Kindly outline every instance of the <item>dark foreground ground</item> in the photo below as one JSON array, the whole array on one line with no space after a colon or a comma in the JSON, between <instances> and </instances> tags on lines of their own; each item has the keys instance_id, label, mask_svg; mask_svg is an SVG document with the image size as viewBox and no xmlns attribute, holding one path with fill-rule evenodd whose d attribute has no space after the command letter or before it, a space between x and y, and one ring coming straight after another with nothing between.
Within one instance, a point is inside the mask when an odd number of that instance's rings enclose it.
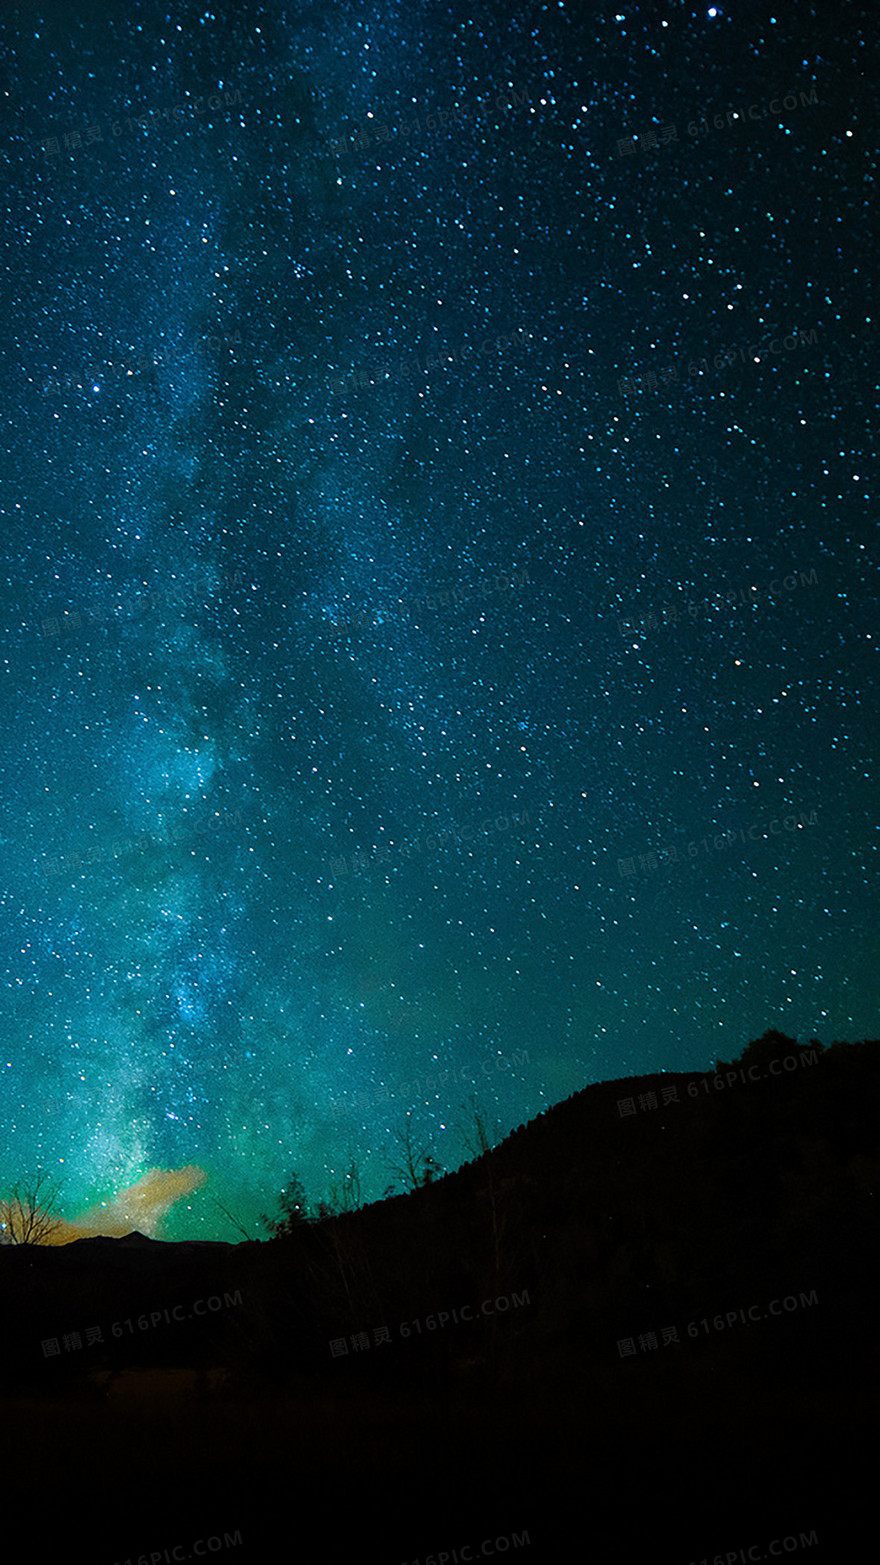
<instances>
[{"instance_id":1,"label":"dark foreground ground","mask_svg":"<svg viewBox=\"0 0 880 1565\"><path fill-rule=\"evenodd\" d=\"M434 1186L265 1244L199 1246L88 1240L56 1251L0 1251L5 1388L0 1449L8 1516L25 1528L21 1557L41 1564L75 1554L98 1564L214 1558L231 1565L282 1560L458 1563L509 1555L529 1565L542 1561L735 1562L781 1558L850 1565L873 1552L878 1390L876 1327L880 1262L876 1217L878 1044L836 1045L775 1079L766 1066L781 1045L764 1039L743 1056L764 1071L697 1099L685 1097L689 1076L596 1086L550 1111L487 1156ZM428 1328L426 1321L485 1300L504 1300L489 1317ZM658 1106L621 1119L617 1099L656 1088ZM660 1104L660 1085L678 1084L678 1103ZM197 1320L193 1300L225 1301ZM86 1343L86 1329L101 1324L103 1341Z\"/></svg>"},{"instance_id":2,"label":"dark foreground ground","mask_svg":"<svg viewBox=\"0 0 880 1565\"><path fill-rule=\"evenodd\" d=\"M8 1405L17 1514L24 1519L26 1559L49 1562L73 1550L94 1562L195 1557L194 1544L235 1562L292 1559L374 1561L392 1565L471 1547L475 1559L485 1538L526 1561L694 1561L708 1557L768 1559L768 1543L800 1535L817 1540L797 1548L809 1560L854 1562L864 1558L861 1539L871 1538L876 1486L876 1409L858 1398L793 1392L782 1401L775 1391L653 1377L622 1390L613 1374L603 1383L549 1392L514 1388L466 1395L457 1387L433 1401L348 1396L332 1402L314 1391L209 1408L147 1390L136 1407Z\"/></svg>"}]
</instances>

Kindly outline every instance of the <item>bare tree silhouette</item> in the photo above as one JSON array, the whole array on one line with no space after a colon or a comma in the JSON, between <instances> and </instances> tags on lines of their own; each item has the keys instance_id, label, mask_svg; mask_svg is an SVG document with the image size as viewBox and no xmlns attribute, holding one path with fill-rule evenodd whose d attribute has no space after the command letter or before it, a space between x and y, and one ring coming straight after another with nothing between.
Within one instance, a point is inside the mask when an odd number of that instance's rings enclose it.
<instances>
[{"instance_id":1,"label":"bare tree silhouette","mask_svg":"<svg viewBox=\"0 0 880 1565\"><path fill-rule=\"evenodd\" d=\"M408 1115L405 1130L396 1134L395 1141L398 1148L398 1162L387 1161L390 1170L406 1189L416 1190L433 1182L444 1171L427 1147L415 1148L413 1126ZM393 1181L386 1187L385 1196L391 1195L395 1189Z\"/></svg>"},{"instance_id":2,"label":"bare tree silhouette","mask_svg":"<svg viewBox=\"0 0 880 1565\"><path fill-rule=\"evenodd\" d=\"M0 1244L46 1244L61 1225L62 1219L54 1215L51 1210L58 1198L60 1186L56 1181L48 1181L48 1174L41 1173L30 1181L18 1181L13 1185L9 1196L0 1202Z\"/></svg>"},{"instance_id":3,"label":"bare tree silhouette","mask_svg":"<svg viewBox=\"0 0 880 1565\"><path fill-rule=\"evenodd\" d=\"M362 1205L360 1166L353 1154L339 1183L331 1184L329 1199L319 1203L319 1216L336 1215L342 1212L353 1211Z\"/></svg>"},{"instance_id":4,"label":"bare tree silhouette","mask_svg":"<svg viewBox=\"0 0 880 1565\"><path fill-rule=\"evenodd\" d=\"M214 1204L220 1211L234 1226L246 1241L250 1242L252 1238L243 1225L229 1210L220 1200L215 1194L212 1198ZM262 1221L269 1221L263 1218Z\"/></svg>"},{"instance_id":5,"label":"bare tree silhouette","mask_svg":"<svg viewBox=\"0 0 880 1565\"><path fill-rule=\"evenodd\" d=\"M473 1093L469 1102L470 1120L464 1124L460 1133L464 1142L474 1161L482 1160L484 1183L478 1194L478 1200L487 1204L491 1237L491 1262L484 1280L493 1298L498 1295L504 1275L509 1268L508 1241L511 1214L504 1183L499 1187L495 1161L491 1155L496 1142L491 1137L500 1135L500 1127L496 1119L491 1121L488 1113ZM491 1375L495 1375L497 1364L497 1312L493 1309L490 1323L488 1360Z\"/></svg>"},{"instance_id":6,"label":"bare tree silhouette","mask_svg":"<svg viewBox=\"0 0 880 1565\"><path fill-rule=\"evenodd\" d=\"M468 1105L463 1105L464 1112L471 1117L464 1123L460 1133L465 1146L474 1161L491 1150L496 1143L500 1128L497 1121L492 1121L490 1126L490 1117L487 1110L476 1098L476 1094L472 1094Z\"/></svg>"}]
</instances>

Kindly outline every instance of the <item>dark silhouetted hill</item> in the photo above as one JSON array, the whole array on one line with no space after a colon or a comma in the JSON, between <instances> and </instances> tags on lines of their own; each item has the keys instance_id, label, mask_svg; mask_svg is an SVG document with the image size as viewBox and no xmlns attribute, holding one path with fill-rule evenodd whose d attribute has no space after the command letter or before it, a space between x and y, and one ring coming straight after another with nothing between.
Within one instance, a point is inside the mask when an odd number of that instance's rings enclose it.
<instances>
[{"instance_id":1,"label":"dark silhouetted hill","mask_svg":"<svg viewBox=\"0 0 880 1565\"><path fill-rule=\"evenodd\" d=\"M713 1073L666 1073L591 1085L512 1133L496 1148L434 1184L265 1242L237 1244L88 1239L58 1249L0 1249L7 1473L37 1448L55 1471L70 1439L83 1501L89 1469L115 1500L88 1524L107 1534L108 1562L216 1531L240 1515L236 1560L273 1558L272 1529L321 1518L324 1555L400 1563L475 1539L531 1529L525 1560L644 1559L652 1549L685 1562L816 1528L811 1560L844 1559L860 1498L867 1497L876 1431L877 1351L880 1051L878 1042L808 1046L771 1032ZM153 1520L136 1500L132 1460L149 1478ZM340 1494L351 1500L351 1522L339 1514Z\"/></svg>"}]
</instances>

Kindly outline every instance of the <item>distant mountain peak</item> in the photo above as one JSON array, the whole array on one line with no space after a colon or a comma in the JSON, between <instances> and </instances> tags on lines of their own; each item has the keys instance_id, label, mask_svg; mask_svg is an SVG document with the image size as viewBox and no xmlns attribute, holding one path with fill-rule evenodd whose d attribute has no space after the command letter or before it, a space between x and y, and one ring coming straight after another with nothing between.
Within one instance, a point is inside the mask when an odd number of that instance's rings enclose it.
<instances>
[{"instance_id":1,"label":"distant mountain peak","mask_svg":"<svg viewBox=\"0 0 880 1565\"><path fill-rule=\"evenodd\" d=\"M86 1235L73 1243L131 1248L153 1247L161 1242L150 1238L139 1231L135 1230L123 1236L99 1235Z\"/></svg>"}]
</instances>

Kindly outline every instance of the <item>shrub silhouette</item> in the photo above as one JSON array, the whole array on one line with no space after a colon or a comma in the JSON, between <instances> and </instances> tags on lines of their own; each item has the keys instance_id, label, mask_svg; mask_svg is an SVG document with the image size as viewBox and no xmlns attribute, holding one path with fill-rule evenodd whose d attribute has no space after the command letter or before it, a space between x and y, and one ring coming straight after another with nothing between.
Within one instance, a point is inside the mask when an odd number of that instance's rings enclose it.
<instances>
[{"instance_id":1,"label":"shrub silhouette","mask_svg":"<svg viewBox=\"0 0 880 1565\"><path fill-rule=\"evenodd\" d=\"M281 1216L277 1217L261 1214L261 1220L275 1238L287 1236L310 1220L302 1180L294 1173L289 1177L287 1186L282 1190L280 1198Z\"/></svg>"},{"instance_id":2,"label":"shrub silhouette","mask_svg":"<svg viewBox=\"0 0 880 1565\"><path fill-rule=\"evenodd\" d=\"M817 1040L811 1040L810 1045L799 1045L796 1040L775 1029L770 1029L759 1038L749 1043L738 1060L730 1062L717 1061L715 1068L719 1074L729 1070L756 1067L761 1077L769 1075L771 1062L808 1053L815 1049L822 1053L825 1047Z\"/></svg>"}]
</instances>

